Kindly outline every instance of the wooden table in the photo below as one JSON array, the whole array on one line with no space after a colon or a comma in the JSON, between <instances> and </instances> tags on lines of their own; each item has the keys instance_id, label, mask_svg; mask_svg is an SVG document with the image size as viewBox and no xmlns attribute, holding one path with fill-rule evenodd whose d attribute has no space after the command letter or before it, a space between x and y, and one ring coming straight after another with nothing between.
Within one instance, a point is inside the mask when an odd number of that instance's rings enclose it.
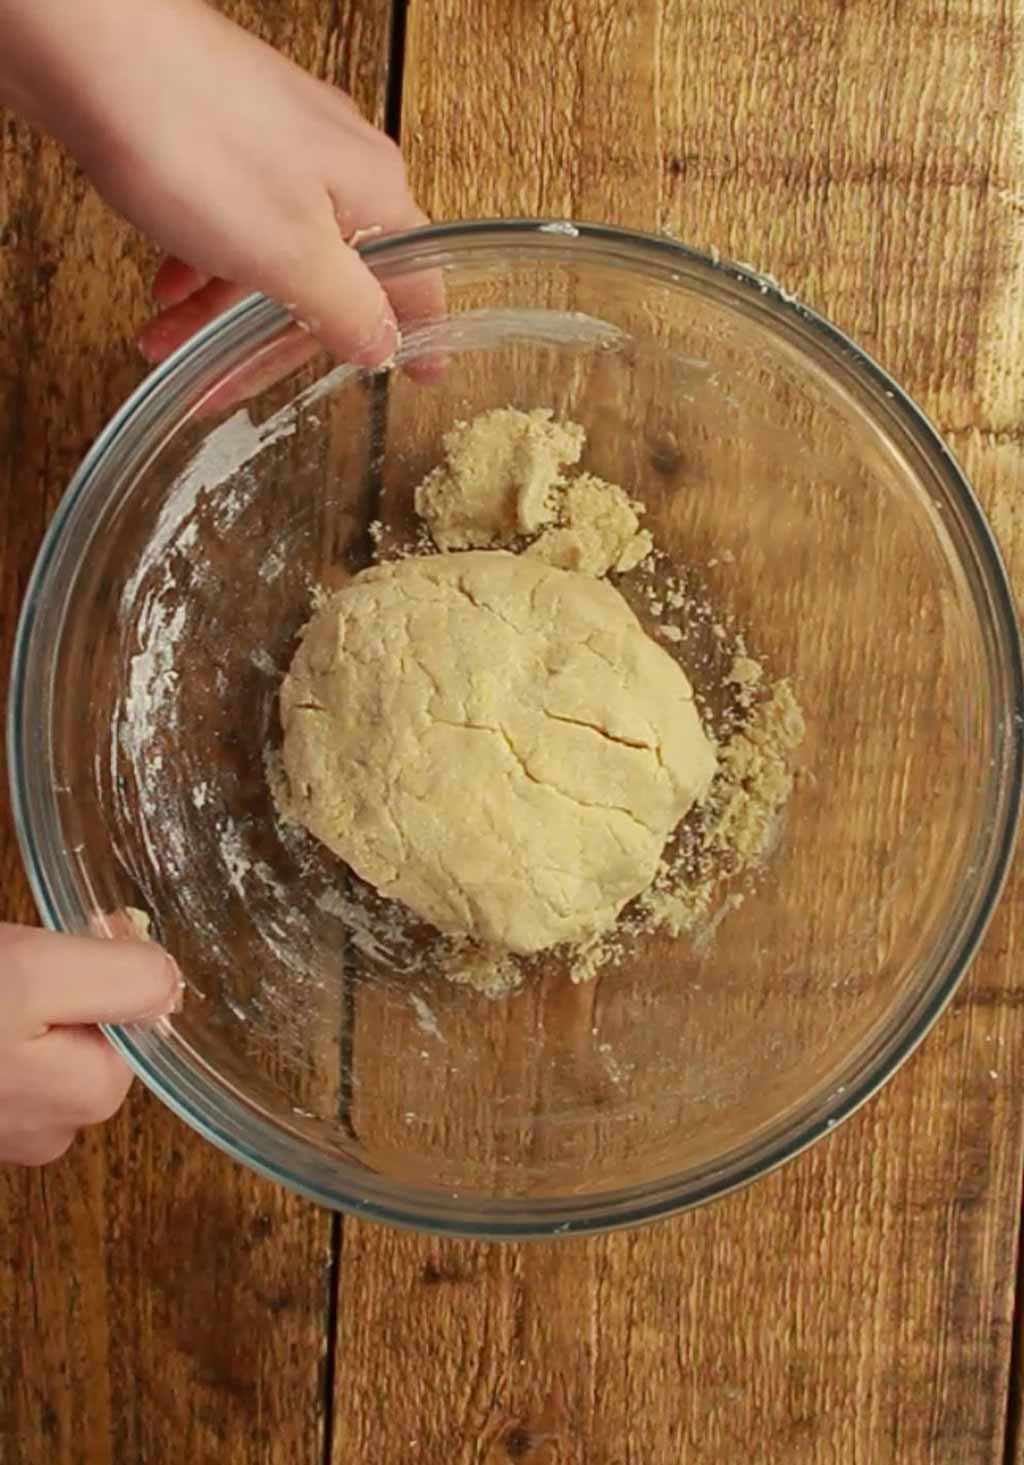
<instances>
[{"instance_id":1,"label":"wooden table","mask_svg":"<svg viewBox=\"0 0 1024 1465\"><path fill-rule=\"evenodd\" d=\"M405 1465L680 1465L910 1465L1024 1461L1014 1309L1022 1170L1022 884L1017 874L954 1007L887 1090L834 1137L749 1191L679 1220L608 1238L520 1246L437 1242L326 1214L229 1162L138 1088L121 1116L45 1172L0 1172L0 1460L5 1465ZM375 119L400 128L417 194L434 217L536 213L620 221L712 246L775 274L879 357L931 414L973 478L1022 588L1024 581L1024 0L394 0L226 0L226 9L299 61L350 90ZM0 137L0 639L9 658L16 611L44 525L81 453L144 370L129 341L143 314L152 251L104 209L57 147L8 120ZM7 813L0 835L2 916L33 919Z\"/></svg>"}]
</instances>

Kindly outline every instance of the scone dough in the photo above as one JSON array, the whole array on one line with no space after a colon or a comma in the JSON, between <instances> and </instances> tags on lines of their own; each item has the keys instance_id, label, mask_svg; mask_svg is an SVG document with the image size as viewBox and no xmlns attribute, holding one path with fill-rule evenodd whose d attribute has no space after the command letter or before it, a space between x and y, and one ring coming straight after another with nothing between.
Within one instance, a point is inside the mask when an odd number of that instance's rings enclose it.
<instances>
[{"instance_id":1,"label":"scone dough","mask_svg":"<svg viewBox=\"0 0 1024 1465\"><path fill-rule=\"evenodd\" d=\"M445 459L416 489L414 506L440 549L449 550L509 544L519 536L532 535L556 517L555 491L563 482L563 469L579 460L585 438L581 426L553 420L552 410L540 408L527 412L508 407L485 412L468 422L459 422L444 438Z\"/></svg>"},{"instance_id":2,"label":"scone dough","mask_svg":"<svg viewBox=\"0 0 1024 1465\"><path fill-rule=\"evenodd\" d=\"M717 761L694 708L692 688L678 664L646 634L620 593L606 582L501 551L476 551L403 559L368 570L323 604L306 627L282 691L284 810L387 896L395 898L444 932L521 954L588 939L609 927L626 902L650 885L669 834L710 785Z\"/></svg>"},{"instance_id":3,"label":"scone dough","mask_svg":"<svg viewBox=\"0 0 1024 1465\"><path fill-rule=\"evenodd\" d=\"M651 533L639 527L639 515L643 506L630 500L622 489L593 475L581 473L567 484L559 500L559 526L547 529L524 551L560 568L578 570L594 576L604 576L610 571L624 573L635 568L651 551L653 544Z\"/></svg>"}]
</instances>

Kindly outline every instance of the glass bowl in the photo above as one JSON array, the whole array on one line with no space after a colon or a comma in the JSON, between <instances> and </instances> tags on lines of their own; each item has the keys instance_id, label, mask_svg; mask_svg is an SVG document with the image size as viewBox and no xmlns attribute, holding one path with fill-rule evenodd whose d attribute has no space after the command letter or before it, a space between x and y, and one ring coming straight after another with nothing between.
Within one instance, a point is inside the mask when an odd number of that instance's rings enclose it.
<instances>
[{"instance_id":1,"label":"glass bowl","mask_svg":"<svg viewBox=\"0 0 1024 1465\"><path fill-rule=\"evenodd\" d=\"M23 852L43 919L55 929L115 931L123 907L142 907L187 976L183 1011L153 1026L111 1029L108 1035L145 1083L192 1126L236 1157L325 1204L430 1230L502 1237L635 1224L724 1194L792 1156L848 1115L895 1070L947 1002L978 943L1007 867L1020 799L1022 678L1016 619L997 549L966 480L920 411L850 341L765 279L662 239L605 228L527 221L444 226L366 245L365 259L408 310L444 277L447 318L405 321L398 371L375 376L329 362L264 298L246 300L150 376L104 432L70 486L44 542L28 593L15 652L9 731L14 802ZM586 465L642 499L655 540L694 576L777 675L791 677L809 726L784 824L760 886L711 930L637 938L619 965L578 986L553 961L512 994L493 1001L423 965L332 855L277 820L267 788L266 755L280 740L275 697L316 586L337 586L369 561L377 539L409 526L411 488L441 456L441 437L455 420L504 405L553 408L588 429Z\"/></svg>"}]
</instances>

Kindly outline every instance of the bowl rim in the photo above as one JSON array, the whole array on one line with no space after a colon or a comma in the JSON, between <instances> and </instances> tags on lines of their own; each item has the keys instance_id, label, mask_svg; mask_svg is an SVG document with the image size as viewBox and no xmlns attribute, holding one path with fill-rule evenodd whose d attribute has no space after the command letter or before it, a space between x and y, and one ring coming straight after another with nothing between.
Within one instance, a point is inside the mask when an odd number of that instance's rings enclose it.
<instances>
[{"instance_id":1,"label":"bowl rim","mask_svg":"<svg viewBox=\"0 0 1024 1465\"><path fill-rule=\"evenodd\" d=\"M886 396L892 413L932 463L962 514L962 528L975 554L992 621L1002 648L1005 723L999 813L990 837L988 887L904 1029L874 1053L862 1073L810 1121L775 1138L723 1180L712 1175L681 1193L679 1177L658 1182L654 1199L622 1201L622 1191L536 1202L488 1199L475 1206L440 1204L436 1192L412 1192L415 1205L402 1200L403 1186L338 1164L344 1187L329 1187L270 1162L174 1090L150 1065L131 1027L104 1025L104 1032L140 1079L179 1117L236 1160L323 1205L422 1232L505 1240L615 1230L685 1211L738 1190L797 1156L856 1112L911 1055L948 1004L974 956L1004 887L1019 824L1024 766L1024 663L1012 589L995 537L967 478L930 420L895 380L845 333L753 267L686 245L671 237L602 224L550 218L451 221L366 241L358 249L368 264L384 266L420 249L530 239L569 249L597 245L666 264L681 263L710 279L726 276L730 288L755 292L766 313L778 321L794 321L854 375ZM250 295L198 332L143 380L103 429L77 469L48 526L33 568L18 619L10 676L6 739L13 818L28 881L44 925L63 931L49 870L35 839L28 806L26 768L33 740L26 715L26 683L41 649L34 634L52 570L71 517L111 452L168 384L199 365L210 347L225 348L258 325L266 336L287 322L288 312L259 295Z\"/></svg>"}]
</instances>

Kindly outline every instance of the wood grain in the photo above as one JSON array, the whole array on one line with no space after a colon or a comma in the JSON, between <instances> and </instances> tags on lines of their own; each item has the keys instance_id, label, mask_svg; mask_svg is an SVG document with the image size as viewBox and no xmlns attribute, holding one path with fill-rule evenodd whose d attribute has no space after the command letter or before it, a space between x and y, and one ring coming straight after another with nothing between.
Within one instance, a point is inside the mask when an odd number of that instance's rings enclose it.
<instances>
[{"instance_id":1,"label":"wood grain","mask_svg":"<svg viewBox=\"0 0 1024 1465\"><path fill-rule=\"evenodd\" d=\"M138 1088L116 1122L80 1140L65 1159L42 1173L0 1170L0 1460L5 1465L124 1465L128 1462L315 1462L323 1448L326 1335L334 1236L332 1218L227 1160ZM153 251L107 211L60 149L4 116L0 144L0 653L6 676L17 612L44 525L78 461L104 422L144 374L131 337L144 320ZM377 120L384 118L391 7L376 0L342 0L332 5L231 0L222 7L307 67L346 86ZM5 920L34 920L6 807L0 817L0 913Z\"/></svg>"},{"instance_id":2,"label":"wood grain","mask_svg":"<svg viewBox=\"0 0 1024 1465\"><path fill-rule=\"evenodd\" d=\"M970 976L949 1014L888 1088L833 1138L752 1189L707 1210L630 1235L523 1247L427 1241L346 1221L339 1291L334 1461L354 1465L379 1459L383 1439L393 1460L560 1465L653 1465L750 1459L769 1465L955 1465L1004 1459L1022 1157L1019 875L1014 877ZM994 521L1019 589L1024 585L1021 473L1022 175L1020 84L1024 55L1024 5L997 0L915 5L711 1L700 8L674 0L537 4L530 0L411 0L408 16L402 131L416 192L435 217L530 213L608 220L671 233L770 271L877 354L947 432Z\"/></svg>"}]
</instances>

